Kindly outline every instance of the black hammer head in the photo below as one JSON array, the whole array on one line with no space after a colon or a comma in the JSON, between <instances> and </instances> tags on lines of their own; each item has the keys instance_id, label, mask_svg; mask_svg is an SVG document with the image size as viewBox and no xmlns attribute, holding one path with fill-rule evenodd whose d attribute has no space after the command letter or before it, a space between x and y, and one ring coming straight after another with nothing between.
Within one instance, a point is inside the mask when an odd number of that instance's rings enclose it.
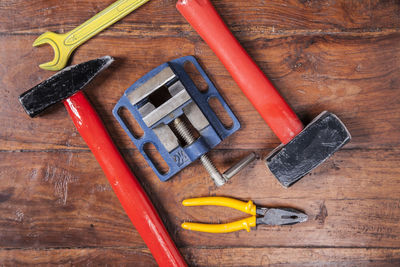
<instances>
[{"instance_id":1,"label":"black hammer head","mask_svg":"<svg viewBox=\"0 0 400 267\"><path fill-rule=\"evenodd\" d=\"M329 112L325 111L317 117L300 133L292 140L288 144L280 146L271 153L266 159L267 166L283 186L288 187L300 179L331 156L351 139L351 135L344 125L337 116Z\"/></svg>"},{"instance_id":2,"label":"black hammer head","mask_svg":"<svg viewBox=\"0 0 400 267\"><path fill-rule=\"evenodd\" d=\"M109 56L100 58L76 65L68 67L62 70L46 80L19 96L19 100L30 117L34 117L49 107L73 95L85 87L94 77L111 64L115 60Z\"/></svg>"}]
</instances>

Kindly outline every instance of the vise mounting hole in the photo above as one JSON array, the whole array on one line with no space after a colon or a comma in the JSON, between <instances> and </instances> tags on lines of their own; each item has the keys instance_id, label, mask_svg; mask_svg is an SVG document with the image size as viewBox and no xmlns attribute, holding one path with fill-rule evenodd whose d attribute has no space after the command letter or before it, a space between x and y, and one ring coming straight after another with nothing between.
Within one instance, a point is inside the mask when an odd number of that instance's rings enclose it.
<instances>
[{"instance_id":1,"label":"vise mounting hole","mask_svg":"<svg viewBox=\"0 0 400 267\"><path fill-rule=\"evenodd\" d=\"M159 173L163 175L169 172L169 167L155 146L151 143L146 143L143 148L143 149L145 153L150 159L153 164Z\"/></svg>"},{"instance_id":2,"label":"vise mounting hole","mask_svg":"<svg viewBox=\"0 0 400 267\"><path fill-rule=\"evenodd\" d=\"M144 135L144 131L143 130L131 113L126 107L122 107L118 109L118 114L130 132L136 139L139 139Z\"/></svg>"},{"instance_id":3,"label":"vise mounting hole","mask_svg":"<svg viewBox=\"0 0 400 267\"><path fill-rule=\"evenodd\" d=\"M184 69L186 72L190 77L197 88L200 92L205 93L207 92L209 87L208 86L207 82L205 81L203 77L195 66L191 61L186 61L184 64Z\"/></svg>"},{"instance_id":4,"label":"vise mounting hole","mask_svg":"<svg viewBox=\"0 0 400 267\"><path fill-rule=\"evenodd\" d=\"M229 130L229 129L233 127L233 121L231 117L229 115L226 110L222 105L218 98L214 97L213 97L209 99L209 104L212 109L217 116L218 118L225 128Z\"/></svg>"}]
</instances>

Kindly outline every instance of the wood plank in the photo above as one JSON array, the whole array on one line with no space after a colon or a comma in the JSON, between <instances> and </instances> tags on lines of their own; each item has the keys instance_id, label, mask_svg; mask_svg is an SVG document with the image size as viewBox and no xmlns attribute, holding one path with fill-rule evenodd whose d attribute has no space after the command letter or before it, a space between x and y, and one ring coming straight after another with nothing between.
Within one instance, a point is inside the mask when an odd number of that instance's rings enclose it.
<instances>
[{"instance_id":1,"label":"wood plank","mask_svg":"<svg viewBox=\"0 0 400 267\"><path fill-rule=\"evenodd\" d=\"M195 248L193 249L189 248L184 252L190 255L189 262L196 266L287 266L327 266L397 266L400 262L400 251L397 249L359 249L341 248L337 249L325 248L235 248L199 249Z\"/></svg>"},{"instance_id":2,"label":"wood plank","mask_svg":"<svg viewBox=\"0 0 400 267\"><path fill-rule=\"evenodd\" d=\"M108 246L119 244L134 246L145 246L137 231L132 231L133 227L113 193L101 170L95 162L93 156L88 153L79 154L69 153L12 153L7 155L2 154L1 179L4 183L1 191L1 208L4 213L0 223L5 231L0 232L2 246L21 247L61 246L65 247L78 246L85 244ZM128 243L120 242L127 239Z\"/></svg>"},{"instance_id":3,"label":"wood plank","mask_svg":"<svg viewBox=\"0 0 400 267\"><path fill-rule=\"evenodd\" d=\"M136 151L130 151L125 155L156 207L177 244L181 247L194 246L224 247L228 246L259 247L268 246L369 247L400 248L400 202L398 198L400 192L399 151L378 150L374 151L344 150L336 157L288 190L283 188L267 171L263 163L259 161L232 180L230 184L217 188L198 163L184 170L169 182L161 183ZM0 248L46 248L123 246L142 249L144 244L122 209L99 167L89 152L60 151L56 152L0 152L1 183L0 188ZM229 196L244 200L252 199L256 204L268 207L275 206L287 206L303 210L311 217L307 223L284 227L261 226L248 233L244 231L228 234L217 235L185 231L179 227L183 220L216 223L232 221L247 216L228 208L203 207L183 208L180 203L184 198L208 196ZM210 154L221 171L248 152L244 151L228 152L221 151Z\"/></svg>"},{"instance_id":4,"label":"wood plank","mask_svg":"<svg viewBox=\"0 0 400 267\"><path fill-rule=\"evenodd\" d=\"M185 248L180 250L186 257L187 261L190 266L205 266L209 267L218 266L250 266L284 266L288 267L293 266L327 266L398 266L400 263L400 249L376 249L340 248L336 249L328 248ZM45 266L52 265L63 266L78 265L83 266L114 265L157 266L150 253L145 249L119 248L87 248L82 249L16 250L0 250L0 264L6 266L25 265Z\"/></svg>"},{"instance_id":5,"label":"wood plank","mask_svg":"<svg viewBox=\"0 0 400 267\"><path fill-rule=\"evenodd\" d=\"M400 81L398 76L400 57L399 34L377 35L360 34L355 35L280 36L249 37L243 42L255 59L306 124L325 109L337 114L348 127L354 139L346 148L377 149L399 147L400 139L395 133L400 131L400 96L398 92ZM91 84L86 90L89 97L104 120L118 146L122 148L134 148L126 135L111 114L111 110L126 89L136 80L155 67L169 60L185 55L195 54L232 108L242 123L242 130L223 142L218 148L223 149L266 149L271 150L280 143L256 112L209 48L199 38L123 38L101 37L91 41L79 49L74 56L73 64L108 54L117 58L117 63ZM5 150L60 149L86 149L86 145L76 132L62 105L58 105L37 119L29 119L17 101L18 95L53 74L33 66L48 60L50 50L45 48L35 49L30 48L35 36L1 36L0 44L7 53L0 53L0 87L4 88L0 103L0 149Z\"/></svg>"},{"instance_id":6,"label":"wood plank","mask_svg":"<svg viewBox=\"0 0 400 267\"><path fill-rule=\"evenodd\" d=\"M219 12L236 33L243 35L256 32L271 33L281 33L286 31L299 32L349 32L383 31L388 29L398 31L400 24L399 14L400 10L400 4L397 0L385 1L379 1L373 0L365 2L355 1L297 1L293 0L287 1L245 1L225 0L227 1L212 1ZM96 14L114 1L108 0L99 1L93 0L80 0L78 6L75 1L47 0L38 0L34 2L28 2L21 0L13 0L0 3L0 34L40 33L49 30L63 32L71 30ZM147 35L180 36L194 33L183 18L175 8L176 1L151 1L144 6L134 12L103 34L109 35L125 33L142 36Z\"/></svg>"},{"instance_id":7,"label":"wood plank","mask_svg":"<svg viewBox=\"0 0 400 267\"><path fill-rule=\"evenodd\" d=\"M69 249L27 250L0 250L0 266L50 266L54 265L61 266L102 266L106 265L117 266L130 266L145 267L158 266L150 253L147 249L117 248L112 248L96 249L87 248L83 249Z\"/></svg>"}]
</instances>

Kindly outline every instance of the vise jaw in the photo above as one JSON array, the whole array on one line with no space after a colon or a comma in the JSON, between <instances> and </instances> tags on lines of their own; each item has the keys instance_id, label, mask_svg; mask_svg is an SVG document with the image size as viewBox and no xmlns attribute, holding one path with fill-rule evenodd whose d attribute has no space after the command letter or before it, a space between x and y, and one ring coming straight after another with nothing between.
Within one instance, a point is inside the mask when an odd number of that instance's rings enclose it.
<instances>
[{"instance_id":1,"label":"vise jaw","mask_svg":"<svg viewBox=\"0 0 400 267\"><path fill-rule=\"evenodd\" d=\"M227 137L237 131L240 127L240 123L198 63L194 56L187 56L166 63L151 71L128 88L113 110L113 114L161 181L166 181L194 161L204 155ZM198 137L189 144L183 144L173 125L184 117L198 133ZM170 169L165 173L160 172L145 151L144 146L149 143L153 144ZM191 62L197 69L209 87L206 92L200 91L185 70L184 66L186 62ZM208 101L216 97L232 120L231 128L226 128L211 107ZM144 132L143 136L136 138L119 112L123 108L128 109Z\"/></svg>"}]
</instances>

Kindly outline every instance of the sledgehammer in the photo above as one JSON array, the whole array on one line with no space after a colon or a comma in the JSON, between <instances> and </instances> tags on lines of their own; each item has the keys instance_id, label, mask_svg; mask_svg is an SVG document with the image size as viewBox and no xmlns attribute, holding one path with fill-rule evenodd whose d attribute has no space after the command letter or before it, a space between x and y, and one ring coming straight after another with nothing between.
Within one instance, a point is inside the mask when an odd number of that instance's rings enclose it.
<instances>
[{"instance_id":1,"label":"sledgehammer","mask_svg":"<svg viewBox=\"0 0 400 267\"><path fill-rule=\"evenodd\" d=\"M289 187L323 162L344 145L351 139L350 134L343 123L333 114L325 111L318 116L305 128L296 115L267 78L242 47L229 30L216 11L209 0L178 0L177 7L179 11L213 50L225 66L241 89L280 140L283 143L266 158L266 163L271 171L283 186Z\"/></svg>"},{"instance_id":2,"label":"sledgehammer","mask_svg":"<svg viewBox=\"0 0 400 267\"><path fill-rule=\"evenodd\" d=\"M63 102L77 129L93 153L106 175L113 189L127 214L153 255L159 266L186 266L184 260L169 235L154 207L139 183L122 157L96 112L81 90L96 76L113 62L113 58L107 56L66 68L21 95L19 99L26 112L32 117L37 115L52 105L62 101Z\"/></svg>"}]
</instances>

